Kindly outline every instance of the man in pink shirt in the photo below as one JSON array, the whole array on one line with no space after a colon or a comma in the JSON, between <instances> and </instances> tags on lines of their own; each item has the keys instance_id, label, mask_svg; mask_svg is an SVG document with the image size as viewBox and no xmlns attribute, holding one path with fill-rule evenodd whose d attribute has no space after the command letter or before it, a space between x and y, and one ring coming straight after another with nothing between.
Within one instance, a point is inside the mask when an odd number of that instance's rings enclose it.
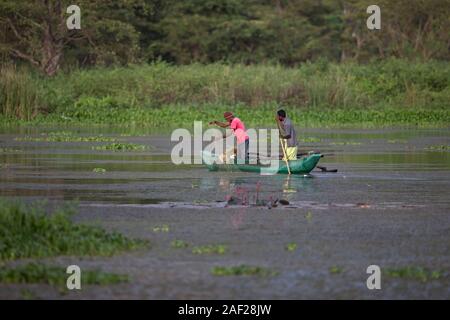
<instances>
[{"instance_id":1,"label":"man in pink shirt","mask_svg":"<svg viewBox=\"0 0 450 320\"><path fill-rule=\"evenodd\" d=\"M248 153L249 149L249 136L247 135L244 123L238 118L234 116L232 112L224 112L224 118L228 122L224 123L217 121L210 122L210 124L214 124L219 126L223 128L228 128L232 129L237 141L237 145L239 160L245 160L246 163L248 163L249 155Z\"/></svg>"}]
</instances>

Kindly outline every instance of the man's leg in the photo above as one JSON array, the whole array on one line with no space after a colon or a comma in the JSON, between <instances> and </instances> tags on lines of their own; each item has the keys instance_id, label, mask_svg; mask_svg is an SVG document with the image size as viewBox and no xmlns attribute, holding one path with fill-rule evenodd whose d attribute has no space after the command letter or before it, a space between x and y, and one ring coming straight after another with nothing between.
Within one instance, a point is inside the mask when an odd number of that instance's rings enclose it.
<instances>
[{"instance_id":1,"label":"man's leg","mask_svg":"<svg viewBox=\"0 0 450 320\"><path fill-rule=\"evenodd\" d=\"M286 151L287 160L296 160L297 158L297 152L298 148L296 147L288 147L287 146ZM283 157L283 160L285 160L285 157Z\"/></svg>"},{"instance_id":2,"label":"man's leg","mask_svg":"<svg viewBox=\"0 0 450 320\"><path fill-rule=\"evenodd\" d=\"M249 141L248 139L244 142L237 145L237 163L240 164L249 163Z\"/></svg>"}]
</instances>

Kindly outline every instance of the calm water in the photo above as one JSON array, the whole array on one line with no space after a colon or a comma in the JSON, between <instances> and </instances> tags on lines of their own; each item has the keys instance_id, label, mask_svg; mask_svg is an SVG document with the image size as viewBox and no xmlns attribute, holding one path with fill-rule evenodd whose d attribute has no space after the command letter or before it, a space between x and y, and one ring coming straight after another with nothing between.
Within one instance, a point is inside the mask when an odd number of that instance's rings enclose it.
<instances>
[{"instance_id":1,"label":"calm water","mask_svg":"<svg viewBox=\"0 0 450 320\"><path fill-rule=\"evenodd\" d=\"M1 160L0 179L0 196L56 200L78 200L85 205L122 205L172 207L196 207L200 209L225 205L225 201L231 197L244 200L244 204L259 204L271 199L287 199L293 207L323 208L368 206L381 209L390 208L406 209L412 207L428 210L450 209L450 151L429 151L429 146L450 145L450 129L432 130L305 130L299 132L299 138L317 142L300 142L300 151L318 150L326 155L319 164L330 169L338 169L338 173L323 173L314 171L309 177L299 176L288 177L284 175L269 176L247 173L208 172L204 167L197 165L174 166L170 160L170 135L149 133L142 135L124 134L118 129L63 129L80 136L91 136L100 135L117 138L121 141L143 144L150 147L148 151L118 152L92 150L93 146L104 145L108 142L66 142L22 141L24 137L42 137L42 134L62 130L50 128L46 129L11 130L3 129L0 133L0 156ZM94 173L93 168L104 168L106 173Z\"/></svg>"}]
</instances>

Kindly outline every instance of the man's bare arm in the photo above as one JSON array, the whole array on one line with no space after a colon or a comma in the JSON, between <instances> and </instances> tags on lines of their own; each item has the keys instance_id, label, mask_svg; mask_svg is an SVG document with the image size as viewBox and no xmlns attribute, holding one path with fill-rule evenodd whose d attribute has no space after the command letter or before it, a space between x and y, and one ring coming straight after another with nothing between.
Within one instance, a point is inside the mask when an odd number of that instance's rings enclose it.
<instances>
[{"instance_id":1,"label":"man's bare arm","mask_svg":"<svg viewBox=\"0 0 450 320\"><path fill-rule=\"evenodd\" d=\"M211 122L210 123L210 124L214 124L220 127L225 128L229 127L230 124L228 123L224 123L217 121L213 121Z\"/></svg>"}]
</instances>

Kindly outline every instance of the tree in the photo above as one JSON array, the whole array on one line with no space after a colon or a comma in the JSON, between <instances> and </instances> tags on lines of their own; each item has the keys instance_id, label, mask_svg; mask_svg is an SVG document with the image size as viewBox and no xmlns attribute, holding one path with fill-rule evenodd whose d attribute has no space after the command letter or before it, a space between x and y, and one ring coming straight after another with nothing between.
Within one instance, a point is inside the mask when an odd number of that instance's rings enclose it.
<instances>
[{"instance_id":1,"label":"tree","mask_svg":"<svg viewBox=\"0 0 450 320\"><path fill-rule=\"evenodd\" d=\"M346 58L350 58L359 61L364 61L376 57L380 58L395 57L412 59L419 58L424 60L435 59L450 59L450 39L449 35L450 25L450 0L398 0L394 1L382 0L376 2L381 9L381 30L372 31L367 29L365 22L368 16L366 9L371 2L366 0L347 0L344 5L344 13L345 29L343 33L343 45Z\"/></svg>"},{"instance_id":2,"label":"tree","mask_svg":"<svg viewBox=\"0 0 450 320\"><path fill-rule=\"evenodd\" d=\"M27 1L1 0L0 5L0 28L3 40L0 46L0 50L9 54L12 58L25 60L49 76L54 75L60 68L65 54L70 50L83 54L84 58L96 63L125 63L134 61L138 55L139 47L139 34L131 24L133 11L128 8L138 8L145 12L151 8L149 1L138 0L100 1L78 0L77 5L81 8L82 30L67 30L66 19L70 16L66 12L67 7L74 1L60 0L33 0ZM124 17L117 15L117 9L132 13Z\"/></svg>"}]
</instances>

